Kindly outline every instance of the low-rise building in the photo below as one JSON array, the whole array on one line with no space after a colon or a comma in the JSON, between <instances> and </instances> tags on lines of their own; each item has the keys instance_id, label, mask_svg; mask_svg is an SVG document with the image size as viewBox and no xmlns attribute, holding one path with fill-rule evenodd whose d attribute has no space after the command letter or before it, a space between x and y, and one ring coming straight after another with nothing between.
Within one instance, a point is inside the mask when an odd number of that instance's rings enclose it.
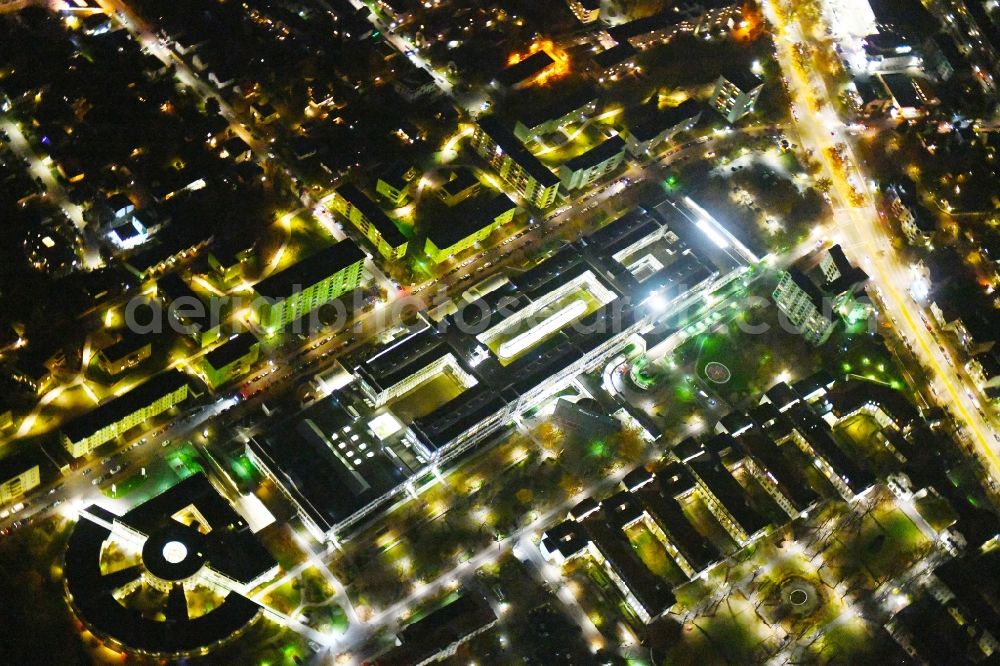
<instances>
[{"instance_id":1,"label":"low-rise building","mask_svg":"<svg viewBox=\"0 0 1000 666\"><path fill-rule=\"evenodd\" d=\"M411 103L423 97L439 92L439 87L433 76L426 69L414 66L410 66L406 71L394 78L393 87L402 98Z\"/></svg>"},{"instance_id":2,"label":"low-rise building","mask_svg":"<svg viewBox=\"0 0 1000 666\"><path fill-rule=\"evenodd\" d=\"M328 248L321 250L292 266L263 280L254 286L254 292L260 297L254 302L258 324L268 332L273 332L335 299L361 286L365 255L352 240L344 240Z\"/></svg>"},{"instance_id":3,"label":"low-rise building","mask_svg":"<svg viewBox=\"0 0 1000 666\"><path fill-rule=\"evenodd\" d=\"M757 100L763 87L763 81L748 71L740 69L731 69L717 78L711 98L711 103L714 108L725 117L728 122L734 123L753 112Z\"/></svg>"},{"instance_id":4,"label":"low-rise building","mask_svg":"<svg viewBox=\"0 0 1000 666\"><path fill-rule=\"evenodd\" d=\"M480 156L489 162L503 181L533 205L540 209L546 209L555 203L559 191L560 179L528 151L521 141L494 116L479 118L472 140L472 146Z\"/></svg>"},{"instance_id":5,"label":"low-rise building","mask_svg":"<svg viewBox=\"0 0 1000 666\"><path fill-rule=\"evenodd\" d=\"M989 351L973 356L966 364L966 370L978 388L992 398L1000 397L1000 350L995 346Z\"/></svg>"},{"instance_id":6,"label":"low-rise building","mask_svg":"<svg viewBox=\"0 0 1000 666\"><path fill-rule=\"evenodd\" d=\"M227 284L232 284L237 282L242 278L243 268L249 259L252 253L251 249L233 240L214 243L207 255L208 266Z\"/></svg>"},{"instance_id":7,"label":"low-rise building","mask_svg":"<svg viewBox=\"0 0 1000 666\"><path fill-rule=\"evenodd\" d=\"M620 135L615 135L579 156L572 159L560 166L559 174L563 187L567 190L574 190L588 187L597 181L618 169L624 161L626 147L625 142Z\"/></svg>"},{"instance_id":8,"label":"low-rise building","mask_svg":"<svg viewBox=\"0 0 1000 666\"><path fill-rule=\"evenodd\" d=\"M889 73L876 76L891 97L894 115L907 119L920 117L926 114L928 107L939 104L939 100L935 97L925 81L904 73Z\"/></svg>"},{"instance_id":9,"label":"low-rise building","mask_svg":"<svg viewBox=\"0 0 1000 666\"><path fill-rule=\"evenodd\" d=\"M390 260L401 259L406 253L408 241L388 215L365 194L352 184L346 184L337 189L333 201L335 209L346 217L374 246L383 257Z\"/></svg>"},{"instance_id":10,"label":"low-rise building","mask_svg":"<svg viewBox=\"0 0 1000 666\"><path fill-rule=\"evenodd\" d=\"M187 379L181 372L174 370L154 377L137 387L118 397L112 399L86 414L71 421L61 428L62 444L74 458L82 457L101 445L111 441L132 428L148 421L188 398L189 387Z\"/></svg>"}]
</instances>

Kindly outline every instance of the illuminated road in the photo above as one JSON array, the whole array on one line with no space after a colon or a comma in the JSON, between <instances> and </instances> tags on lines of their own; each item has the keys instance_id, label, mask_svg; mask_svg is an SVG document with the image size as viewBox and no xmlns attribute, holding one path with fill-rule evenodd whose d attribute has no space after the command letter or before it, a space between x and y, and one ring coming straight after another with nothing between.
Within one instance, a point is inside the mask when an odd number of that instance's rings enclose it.
<instances>
[{"instance_id":1,"label":"illuminated road","mask_svg":"<svg viewBox=\"0 0 1000 666\"><path fill-rule=\"evenodd\" d=\"M995 424L987 419L970 381L956 367L953 354L945 349L940 341L948 339L937 331L929 318L927 325L920 308L906 293L913 277L910 268L894 250L888 230L883 226L868 188L869 181L853 152L845 123L836 115L824 82L812 72L808 75L795 63L794 44L803 41L800 26L779 16L772 1L764 0L763 9L774 30L778 59L789 84L789 91L799 115L797 125L802 145L812 149L833 184L830 193L835 202L835 226L845 252L872 277L878 301L907 346L932 374L928 378L936 394L955 417L965 437L982 459L994 480L1000 478L1000 458L996 455L1000 439ZM846 147L847 164L841 169L826 151L839 143ZM858 191L854 195L850 181L854 181Z\"/></svg>"},{"instance_id":2,"label":"illuminated road","mask_svg":"<svg viewBox=\"0 0 1000 666\"><path fill-rule=\"evenodd\" d=\"M9 145L18 156L28 160L30 167L29 171L32 177L40 178L44 185L49 196L56 205L60 206L78 229L82 230L85 225L82 209L77 205L71 202L66 192L62 186L54 177L51 171L37 156L21 131L19 126L8 120L0 120L0 126L10 138Z\"/></svg>"}]
</instances>

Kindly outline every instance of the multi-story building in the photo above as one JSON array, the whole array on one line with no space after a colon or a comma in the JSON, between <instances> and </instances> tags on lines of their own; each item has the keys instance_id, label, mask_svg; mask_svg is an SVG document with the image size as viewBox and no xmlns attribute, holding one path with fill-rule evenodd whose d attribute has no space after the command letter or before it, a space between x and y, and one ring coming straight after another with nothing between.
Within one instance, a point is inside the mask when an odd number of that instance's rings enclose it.
<instances>
[{"instance_id":1,"label":"multi-story building","mask_svg":"<svg viewBox=\"0 0 1000 666\"><path fill-rule=\"evenodd\" d=\"M895 182L886 188L885 193L890 210L896 217L907 240L912 244L922 245L929 242L936 230L936 221L932 213L924 206L916 192L916 185L911 182Z\"/></svg>"},{"instance_id":2,"label":"multi-story building","mask_svg":"<svg viewBox=\"0 0 1000 666\"><path fill-rule=\"evenodd\" d=\"M473 593L468 593L408 625L399 634L399 644L372 662L376 666L423 666L441 661L455 654L459 646L494 626L497 622L497 617L490 605L483 597Z\"/></svg>"},{"instance_id":3,"label":"multi-story building","mask_svg":"<svg viewBox=\"0 0 1000 666\"><path fill-rule=\"evenodd\" d=\"M548 72L556 67L557 61L554 57L544 50L539 50L502 69L494 80L492 85L504 91L518 90L531 85Z\"/></svg>"},{"instance_id":4,"label":"multi-story building","mask_svg":"<svg viewBox=\"0 0 1000 666\"><path fill-rule=\"evenodd\" d=\"M397 162L389 166L378 178L376 185L376 192L385 198L397 208L405 205L409 198L412 183L418 173L416 169L401 162Z\"/></svg>"},{"instance_id":5,"label":"multi-story building","mask_svg":"<svg viewBox=\"0 0 1000 666\"><path fill-rule=\"evenodd\" d=\"M62 444L73 457L77 458L114 439L134 427L146 422L185 400L189 391L188 381L184 374L175 370L154 377L128 392L105 403L88 413L71 421L61 428Z\"/></svg>"},{"instance_id":6,"label":"multi-story building","mask_svg":"<svg viewBox=\"0 0 1000 666\"><path fill-rule=\"evenodd\" d=\"M516 121L513 132L520 141L527 142L557 131L565 125L583 122L597 111L599 93L591 87L585 87L573 93L559 96L554 102L531 110L526 110Z\"/></svg>"},{"instance_id":7,"label":"multi-story building","mask_svg":"<svg viewBox=\"0 0 1000 666\"><path fill-rule=\"evenodd\" d=\"M393 343L387 348L371 356L355 368L353 373L358 379L359 388L367 401L378 409L394 398L400 397L442 374L450 374L465 390L480 383L458 358L442 337L434 334L433 330L425 329Z\"/></svg>"},{"instance_id":8,"label":"multi-story building","mask_svg":"<svg viewBox=\"0 0 1000 666\"><path fill-rule=\"evenodd\" d=\"M251 250L245 246L231 241L214 243L206 259L210 267L226 284L232 284L240 280L244 265L250 256Z\"/></svg>"},{"instance_id":9,"label":"multi-story building","mask_svg":"<svg viewBox=\"0 0 1000 666\"><path fill-rule=\"evenodd\" d=\"M351 183L337 189L333 202L335 209L346 217L374 246L383 257L392 260L402 258L406 253L408 241L387 214L366 195Z\"/></svg>"},{"instance_id":10,"label":"multi-story building","mask_svg":"<svg viewBox=\"0 0 1000 666\"><path fill-rule=\"evenodd\" d=\"M716 82L711 98L711 105L731 123L735 123L745 116L753 112L755 104L763 87L763 81L747 71L737 69L733 69L719 76Z\"/></svg>"},{"instance_id":11,"label":"multi-story building","mask_svg":"<svg viewBox=\"0 0 1000 666\"><path fill-rule=\"evenodd\" d=\"M592 56L594 67L594 73L602 84L608 79L616 81L619 77L636 70L637 66L635 61L637 50L626 40L609 49L606 49Z\"/></svg>"},{"instance_id":12,"label":"multi-story building","mask_svg":"<svg viewBox=\"0 0 1000 666\"><path fill-rule=\"evenodd\" d=\"M867 62L867 71L872 74L883 73L903 72L921 69L923 63L921 50L911 45L905 35L895 32L885 31L866 36L863 42L863 47Z\"/></svg>"},{"instance_id":13,"label":"multi-story building","mask_svg":"<svg viewBox=\"0 0 1000 666\"><path fill-rule=\"evenodd\" d=\"M488 116L479 119L472 141L472 146L480 156L487 160L498 173L501 179L531 204L540 209L545 209L555 203L559 191L560 179L532 155L517 137L494 116Z\"/></svg>"},{"instance_id":14,"label":"multi-story building","mask_svg":"<svg viewBox=\"0 0 1000 666\"><path fill-rule=\"evenodd\" d=\"M991 399L1000 399L1000 348L995 346L990 351L975 355L966 364L966 369L976 386Z\"/></svg>"},{"instance_id":15,"label":"multi-story building","mask_svg":"<svg viewBox=\"0 0 1000 666\"><path fill-rule=\"evenodd\" d=\"M110 375L114 376L122 373L131 368L136 366L151 355L151 341L149 337L137 334L127 328L119 341L99 351L97 356L101 368Z\"/></svg>"},{"instance_id":16,"label":"multi-story building","mask_svg":"<svg viewBox=\"0 0 1000 666\"><path fill-rule=\"evenodd\" d=\"M546 559L560 564L586 553L594 560L614 583L631 610L646 624L666 613L676 600L668 586L648 569L629 542L624 530L644 520L645 513L638 499L630 491L622 491L600 503L589 497L569 511L570 519L546 531L542 539L541 550Z\"/></svg>"},{"instance_id":17,"label":"multi-story building","mask_svg":"<svg viewBox=\"0 0 1000 666\"><path fill-rule=\"evenodd\" d=\"M450 208L478 193L481 188L481 183L472 170L468 168L461 168L452 174L449 180L440 187L438 194L439 196Z\"/></svg>"},{"instance_id":18,"label":"multi-story building","mask_svg":"<svg viewBox=\"0 0 1000 666\"><path fill-rule=\"evenodd\" d=\"M506 194L499 193L483 204L475 206L469 206L470 210L445 223L434 225L428 230L425 245L425 253L436 263L440 263L472 248L475 244L484 240L497 229L513 220L517 206Z\"/></svg>"},{"instance_id":19,"label":"multi-story building","mask_svg":"<svg viewBox=\"0 0 1000 666\"><path fill-rule=\"evenodd\" d=\"M601 0L567 0L568 6L578 20L583 23L591 23L595 22L600 18L601 4Z\"/></svg>"},{"instance_id":20,"label":"multi-story building","mask_svg":"<svg viewBox=\"0 0 1000 666\"><path fill-rule=\"evenodd\" d=\"M164 310L177 330L187 335L196 342L199 348L206 348L218 341L222 334L222 323L221 300L215 299L207 305L176 272L156 280L156 293Z\"/></svg>"},{"instance_id":21,"label":"multi-story building","mask_svg":"<svg viewBox=\"0 0 1000 666\"><path fill-rule=\"evenodd\" d=\"M788 318L791 324L800 330L805 339L815 345L820 345L828 339L834 328L834 321L832 317L832 301L828 304L821 290L803 273L798 269L792 268L783 274L773 294L774 299L779 308Z\"/></svg>"},{"instance_id":22,"label":"multi-story building","mask_svg":"<svg viewBox=\"0 0 1000 666\"><path fill-rule=\"evenodd\" d=\"M207 383L214 390L229 381L248 373L253 365L258 360L260 348L257 340L251 333L243 333L233 337L228 341L204 356L201 363L201 368Z\"/></svg>"},{"instance_id":23,"label":"multi-story building","mask_svg":"<svg viewBox=\"0 0 1000 666\"><path fill-rule=\"evenodd\" d=\"M657 147L677 134L694 128L701 118L702 108L698 102L690 98L677 106L664 109L645 107L629 120L627 130L624 134L628 153L636 158L649 158Z\"/></svg>"},{"instance_id":24,"label":"multi-story building","mask_svg":"<svg viewBox=\"0 0 1000 666\"><path fill-rule=\"evenodd\" d=\"M41 484L41 469L48 467L48 461L41 449L37 448L17 452L0 460L0 505L12 502Z\"/></svg>"},{"instance_id":25,"label":"multi-story building","mask_svg":"<svg viewBox=\"0 0 1000 666\"><path fill-rule=\"evenodd\" d=\"M618 169L624 161L626 146L625 142L619 134L604 141L599 145L561 165L559 170L559 174L563 187L567 190L585 188Z\"/></svg>"},{"instance_id":26,"label":"multi-story building","mask_svg":"<svg viewBox=\"0 0 1000 666\"><path fill-rule=\"evenodd\" d=\"M360 286L364 268L365 255L352 240L344 240L311 256L255 285L254 290L258 297L254 302L257 321L262 328L271 333L323 305Z\"/></svg>"}]
</instances>

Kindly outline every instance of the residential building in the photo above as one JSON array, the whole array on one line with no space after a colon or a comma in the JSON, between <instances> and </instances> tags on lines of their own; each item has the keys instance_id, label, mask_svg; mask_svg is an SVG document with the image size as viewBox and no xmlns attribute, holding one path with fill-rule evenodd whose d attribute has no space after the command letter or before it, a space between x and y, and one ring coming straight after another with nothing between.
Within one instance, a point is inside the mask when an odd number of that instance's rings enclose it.
<instances>
[{"instance_id":1,"label":"residential building","mask_svg":"<svg viewBox=\"0 0 1000 666\"><path fill-rule=\"evenodd\" d=\"M484 240L496 230L513 219L517 206L506 194L498 193L485 203L468 206L468 210L448 221L434 225L428 230L425 245L425 252L436 263L440 263L472 248L475 244Z\"/></svg>"},{"instance_id":2,"label":"residential building","mask_svg":"<svg viewBox=\"0 0 1000 666\"><path fill-rule=\"evenodd\" d=\"M215 343L222 334L222 322L221 303L216 299L207 306L204 302L176 272L156 280L156 294L175 329L191 338L199 348L205 348Z\"/></svg>"},{"instance_id":3,"label":"residential building","mask_svg":"<svg viewBox=\"0 0 1000 666\"><path fill-rule=\"evenodd\" d=\"M146 359L151 355L152 347L150 337L137 334L126 328L119 341L99 351L97 355L99 365L108 374L114 376L122 373L131 368L136 366Z\"/></svg>"},{"instance_id":4,"label":"residential building","mask_svg":"<svg viewBox=\"0 0 1000 666\"><path fill-rule=\"evenodd\" d=\"M61 428L62 444L74 458L82 457L101 445L111 441L136 426L145 423L186 399L189 391L188 381L183 373L175 370L154 377L137 387L118 397L112 399L86 414L71 421Z\"/></svg>"},{"instance_id":5,"label":"residential building","mask_svg":"<svg viewBox=\"0 0 1000 666\"><path fill-rule=\"evenodd\" d=\"M51 370L40 360L28 357L19 359L17 363L9 371L9 377L17 385L37 395L42 395L52 387L54 380Z\"/></svg>"},{"instance_id":6,"label":"residential building","mask_svg":"<svg viewBox=\"0 0 1000 666\"><path fill-rule=\"evenodd\" d=\"M43 471L53 466L40 447L28 447L23 444L24 448L19 447L18 451L0 460L0 505L8 504L20 498L26 493L40 485Z\"/></svg>"},{"instance_id":7,"label":"residential building","mask_svg":"<svg viewBox=\"0 0 1000 666\"><path fill-rule=\"evenodd\" d=\"M645 17L614 26L608 31L612 39L618 44L629 43L636 48L645 49L658 44L664 44L678 34L693 32L697 24L697 20L691 20L672 9L652 16Z\"/></svg>"},{"instance_id":8,"label":"residential building","mask_svg":"<svg viewBox=\"0 0 1000 666\"><path fill-rule=\"evenodd\" d=\"M601 0L567 0L568 6L578 20L583 23L591 23L595 22L600 18L601 4Z\"/></svg>"},{"instance_id":9,"label":"residential building","mask_svg":"<svg viewBox=\"0 0 1000 666\"><path fill-rule=\"evenodd\" d=\"M615 46L604 50L592 56L595 74L601 84L608 80L615 81L620 77L637 70L635 58L638 52L634 46L626 40Z\"/></svg>"},{"instance_id":10,"label":"residential building","mask_svg":"<svg viewBox=\"0 0 1000 666\"><path fill-rule=\"evenodd\" d=\"M250 333L243 333L232 337L226 342L210 352L203 357L200 365L208 386L214 390L230 381L248 373L259 358L260 345L256 338Z\"/></svg>"},{"instance_id":11,"label":"residential building","mask_svg":"<svg viewBox=\"0 0 1000 666\"><path fill-rule=\"evenodd\" d=\"M546 559L561 564L585 553L589 554L613 582L632 611L646 624L665 614L676 600L667 585L649 570L636 553L625 533L625 529L643 520L646 515L640 503L630 491L623 491L600 503L588 497L570 511L570 519L546 531L542 538L541 550Z\"/></svg>"},{"instance_id":12,"label":"residential building","mask_svg":"<svg viewBox=\"0 0 1000 666\"><path fill-rule=\"evenodd\" d=\"M527 142L557 131L561 127L574 123L582 123L597 111L599 97L598 92L589 86L571 93L556 95L553 102L524 112L516 121L513 132L520 141Z\"/></svg>"},{"instance_id":13,"label":"residential building","mask_svg":"<svg viewBox=\"0 0 1000 666\"><path fill-rule=\"evenodd\" d=\"M405 627L398 636L398 645L372 662L374 666L422 666L443 660L455 654L459 646L494 626L497 622L497 617L486 599L476 593L470 592Z\"/></svg>"},{"instance_id":14,"label":"residential building","mask_svg":"<svg viewBox=\"0 0 1000 666\"><path fill-rule=\"evenodd\" d=\"M992 398L1000 397L1000 350L995 345L990 351L975 355L966 364L966 370L978 388Z\"/></svg>"},{"instance_id":15,"label":"residential building","mask_svg":"<svg viewBox=\"0 0 1000 666\"><path fill-rule=\"evenodd\" d=\"M899 222L902 230L907 239L911 244L919 245L928 244L936 230L936 219L927 207L920 201L916 188L916 184L911 181L892 183L884 190L890 210Z\"/></svg>"},{"instance_id":16,"label":"residential building","mask_svg":"<svg viewBox=\"0 0 1000 666\"><path fill-rule=\"evenodd\" d=\"M384 197L397 208L406 204L409 198L412 183L417 174L417 169L400 162L396 162L389 166L379 175L376 186L376 192Z\"/></svg>"},{"instance_id":17,"label":"residential building","mask_svg":"<svg viewBox=\"0 0 1000 666\"><path fill-rule=\"evenodd\" d=\"M393 87L404 100L411 103L423 97L440 92L439 87L432 74L422 67L410 66L406 71L396 76L393 81Z\"/></svg>"},{"instance_id":18,"label":"residential building","mask_svg":"<svg viewBox=\"0 0 1000 666\"><path fill-rule=\"evenodd\" d=\"M588 187L597 181L618 169L624 161L626 146L624 139L619 135L615 135L595 147L563 164L558 171L563 187L567 190L574 190Z\"/></svg>"},{"instance_id":19,"label":"residential building","mask_svg":"<svg viewBox=\"0 0 1000 666\"><path fill-rule=\"evenodd\" d=\"M904 35L894 31L882 31L864 37L863 46L867 62L867 71L872 74L879 73L895 73L921 69L923 63L921 50L914 47Z\"/></svg>"},{"instance_id":20,"label":"residential building","mask_svg":"<svg viewBox=\"0 0 1000 666\"><path fill-rule=\"evenodd\" d=\"M691 131L699 122L702 112L702 107L696 100L689 98L677 106L660 109L656 106L647 105L630 114L627 120L627 129L624 134L628 153L636 158L647 158L654 154L656 148L680 132Z\"/></svg>"},{"instance_id":21,"label":"residential building","mask_svg":"<svg viewBox=\"0 0 1000 666\"><path fill-rule=\"evenodd\" d=\"M733 69L719 76L716 82L711 98L711 105L731 123L735 123L745 116L753 112L755 104L763 87L763 81L749 72L741 69Z\"/></svg>"},{"instance_id":22,"label":"residential building","mask_svg":"<svg viewBox=\"0 0 1000 666\"><path fill-rule=\"evenodd\" d=\"M252 254L252 250L234 240L215 242L208 253L207 260L210 268L227 284L233 284L239 281L242 277L244 266Z\"/></svg>"},{"instance_id":23,"label":"residential building","mask_svg":"<svg viewBox=\"0 0 1000 666\"><path fill-rule=\"evenodd\" d=\"M481 182L470 168L461 168L450 174L449 180L441 186L438 192L439 197L450 207L454 207L459 203L478 193L481 188Z\"/></svg>"},{"instance_id":24,"label":"residential building","mask_svg":"<svg viewBox=\"0 0 1000 666\"><path fill-rule=\"evenodd\" d=\"M893 108L892 113L900 117L908 119L923 116L927 111L928 106L940 104L926 84L926 83L908 74L902 73L887 73L875 77L880 80L891 98Z\"/></svg>"},{"instance_id":25,"label":"residential building","mask_svg":"<svg viewBox=\"0 0 1000 666\"><path fill-rule=\"evenodd\" d=\"M778 285L773 294L774 299L779 308L788 318L792 325L798 328L807 341L815 345L819 345L825 342L833 332L834 324L832 317L832 303L827 304L823 293L806 275L796 268L792 268L788 271L783 273Z\"/></svg>"},{"instance_id":26,"label":"residential building","mask_svg":"<svg viewBox=\"0 0 1000 666\"><path fill-rule=\"evenodd\" d=\"M503 181L529 202L539 209L546 209L555 203L559 191L560 179L532 155L520 140L494 116L487 116L479 119L472 140L472 146L480 156L489 162Z\"/></svg>"},{"instance_id":27,"label":"residential building","mask_svg":"<svg viewBox=\"0 0 1000 666\"><path fill-rule=\"evenodd\" d=\"M361 283L366 255L351 240L344 240L328 248L321 250L292 266L263 280L254 286L254 291L260 298L255 300L257 323L270 334L325 304L359 287Z\"/></svg>"},{"instance_id":28,"label":"residential building","mask_svg":"<svg viewBox=\"0 0 1000 666\"><path fill-rule=\"evenodd\" d=\"M493 85L503 90L518 90L529 86L545 73L556 66L557 62L555 58L544 50L539 50L508 66L499 73L493 81Z\"/></svg>"},{"instance_id":29,"label":"residential building","mask_svg":"<svg viewBox=\"0 0 1000 666\"><path fill-rule=\"evenodd\" d=\"M346 217L374 246L383 257L390 260L401 259L406 253L408 241L388 215L365 194L352 184L347 184L338 188L333 200L334 208Z\"/></svg>"}]
</instances>

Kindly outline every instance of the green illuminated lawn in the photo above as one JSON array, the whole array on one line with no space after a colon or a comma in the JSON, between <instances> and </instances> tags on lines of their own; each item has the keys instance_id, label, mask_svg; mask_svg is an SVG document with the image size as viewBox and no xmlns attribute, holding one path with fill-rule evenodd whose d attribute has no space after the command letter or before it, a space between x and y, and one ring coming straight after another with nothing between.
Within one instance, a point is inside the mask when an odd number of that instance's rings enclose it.
<instances>
[{"instance_id":1,"label":"green illuminated lawn","mask_svg":"<svg viewBox=\"0 0 1000 666\"><path fill-rule=\"evenodd\" d=\"M487 344L492 353L499 358L502 365L508 365L558 333L557 331L536 341L532 346L510 358L500 358L499 349L501 345L536 326L548 317L578 300L584 300L587 306L585 311L576 321L589 315L601 308L603 303L586 288L582 287L569 293L515 326L502 330L491 338Z\"/></svg>"},{"instance_id":2,"label":"green illuminated lawn","mask_svg":"<svg viewBox=\"0 0 1000 666\"><path fill-rule=\"evenodd\" d=\"M461 394L465 389L452 374L447 372L437 374L402 396L390 402L390 407L395 414L406 423L429 413Z\"/></svg>"},{"instance_id":3,"label":"green illuminated lawn","mask_svg":"<svg viewBox=\"0 0 1000 666\"><path fill-rule=\"evenodd\" d=\"M686 582L687 578L671 557L663 546L644 524L640 523L629 528L626 533L633 547L646 566L654 573L673 585L677 585Z\"/></svg>"}]
</instances>

